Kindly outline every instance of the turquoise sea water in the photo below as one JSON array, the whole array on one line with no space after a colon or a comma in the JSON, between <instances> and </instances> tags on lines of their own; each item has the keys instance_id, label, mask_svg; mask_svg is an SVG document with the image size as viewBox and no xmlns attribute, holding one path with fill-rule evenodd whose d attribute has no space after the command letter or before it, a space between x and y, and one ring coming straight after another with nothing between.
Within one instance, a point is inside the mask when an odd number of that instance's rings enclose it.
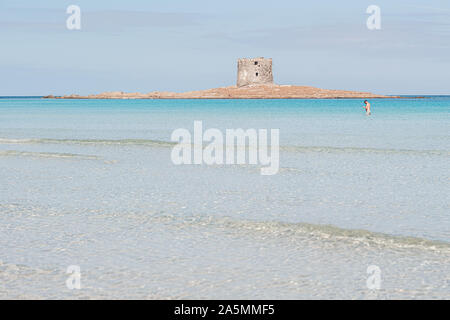
<instances>
[{"instance_id":1,"label":"turquoise sea water","mask_svg":"<svg viewBox=\"0 0 450 320\"><path fill-rule=\"evenodd\" d=\"M372 117L365 116L361 100L56 100L3 98L0 104L0 297L9 298L286 298L450 298L450 97L429 97L425 99L372 99ZM280 129L280 172L273 176L261 176L258 165L211 166L201 165L174 166L170 159L172 131L180 127L193 131L194 120L202 120L204 129ZM65 284L68 265L79 265L82 271L82 290L68 290ZM382 282L380 290L367 289L367 268L371 264L381 269Z\"/></svg>"}]
</instances>

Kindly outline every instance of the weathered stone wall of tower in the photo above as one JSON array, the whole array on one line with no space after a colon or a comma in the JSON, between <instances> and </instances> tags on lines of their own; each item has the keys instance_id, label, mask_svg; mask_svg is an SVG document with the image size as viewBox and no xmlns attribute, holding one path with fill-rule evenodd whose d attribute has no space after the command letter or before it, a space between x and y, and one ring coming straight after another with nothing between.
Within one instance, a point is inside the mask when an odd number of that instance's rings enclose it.
<instances>
[{"instance_id":1,"label":"weathered stone wall of tower","mask_svg":"<svg viewBox=\"0 0 450 320\"><path fill-rule=\"evenodd\" d=\"M243 58L238 60L238 65L237 86L240 87L252 85L273 84L272 63L272 59L259 58L255 58L251 59Z\"/></svg>"}]
</instances>

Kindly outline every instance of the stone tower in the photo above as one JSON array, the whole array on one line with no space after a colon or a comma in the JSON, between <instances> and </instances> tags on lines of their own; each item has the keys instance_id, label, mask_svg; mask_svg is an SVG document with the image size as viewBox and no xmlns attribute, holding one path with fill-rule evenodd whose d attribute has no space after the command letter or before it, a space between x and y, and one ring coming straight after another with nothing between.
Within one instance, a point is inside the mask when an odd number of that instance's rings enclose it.
<instances>
[{"instance_id":1,"label":"stone tower","mask_svg":"<svg viewBox=\"0 0 450 320\"><path fill-rule=\"evenodd\" d=\"M272 63L272 59L266 59L262 57L249 59L246 58L238 60L238 64L237 87L253 85L269 84L273 84Z\"/></svg>"}]
</instances>

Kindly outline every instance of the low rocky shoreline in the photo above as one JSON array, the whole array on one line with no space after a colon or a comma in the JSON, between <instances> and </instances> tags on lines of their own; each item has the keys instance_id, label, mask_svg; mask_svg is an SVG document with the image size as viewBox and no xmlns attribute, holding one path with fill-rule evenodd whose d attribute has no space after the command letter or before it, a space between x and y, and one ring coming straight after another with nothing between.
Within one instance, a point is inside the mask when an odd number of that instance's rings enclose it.
<instances>
[{"instance_id":1,"label":"low rocky shoreline","mask_svg":"<svg viewBox=\"0 0 450 320\"><path fill-rule=\"evenodd\" d=\"M391 96L379 95L366 92L321 89L308 86L280 85L253 85L244 87L231 86L204 90L179 93L173 92L158 92L158 91L147 93L127 93L118 91L114 92L107 92L83 96L74 94L62 96L57 96L49 95L42 98L50 99L344 99L359 98L363 99L378 98L401 98L398 96Z\"/></svg>"}]
</instances>

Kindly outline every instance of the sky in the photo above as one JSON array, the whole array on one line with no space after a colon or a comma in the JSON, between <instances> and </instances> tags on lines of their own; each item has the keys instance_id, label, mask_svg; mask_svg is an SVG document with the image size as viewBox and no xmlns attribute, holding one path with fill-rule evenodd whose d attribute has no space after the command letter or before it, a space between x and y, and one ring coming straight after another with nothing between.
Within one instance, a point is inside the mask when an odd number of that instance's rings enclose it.
<instances>
[{"instance_id":1,"label":"sky","mask_svg":"<svg viewBox=\"0 0 450 320\"><path fill-rule=\"evenodd\" d=\"M365 91L382 94L450 94L450 0L354 0L342 0L300 1L296 0L258 1L170 0L95 0L42 0L38 1L0 0L0 96L85 94L113 91L137 92L166 91L187 91L234 85L237 77L237 58L264 57L273 59L274 81L278 84L309 85L321 88ZM81 30L68 30L65 24L69 16L65 11L72 4L81 8ZM365 24L370 15L365 11L372 4L381 8L381 30L369 30Z\"/></svg>"}]
</instances>

